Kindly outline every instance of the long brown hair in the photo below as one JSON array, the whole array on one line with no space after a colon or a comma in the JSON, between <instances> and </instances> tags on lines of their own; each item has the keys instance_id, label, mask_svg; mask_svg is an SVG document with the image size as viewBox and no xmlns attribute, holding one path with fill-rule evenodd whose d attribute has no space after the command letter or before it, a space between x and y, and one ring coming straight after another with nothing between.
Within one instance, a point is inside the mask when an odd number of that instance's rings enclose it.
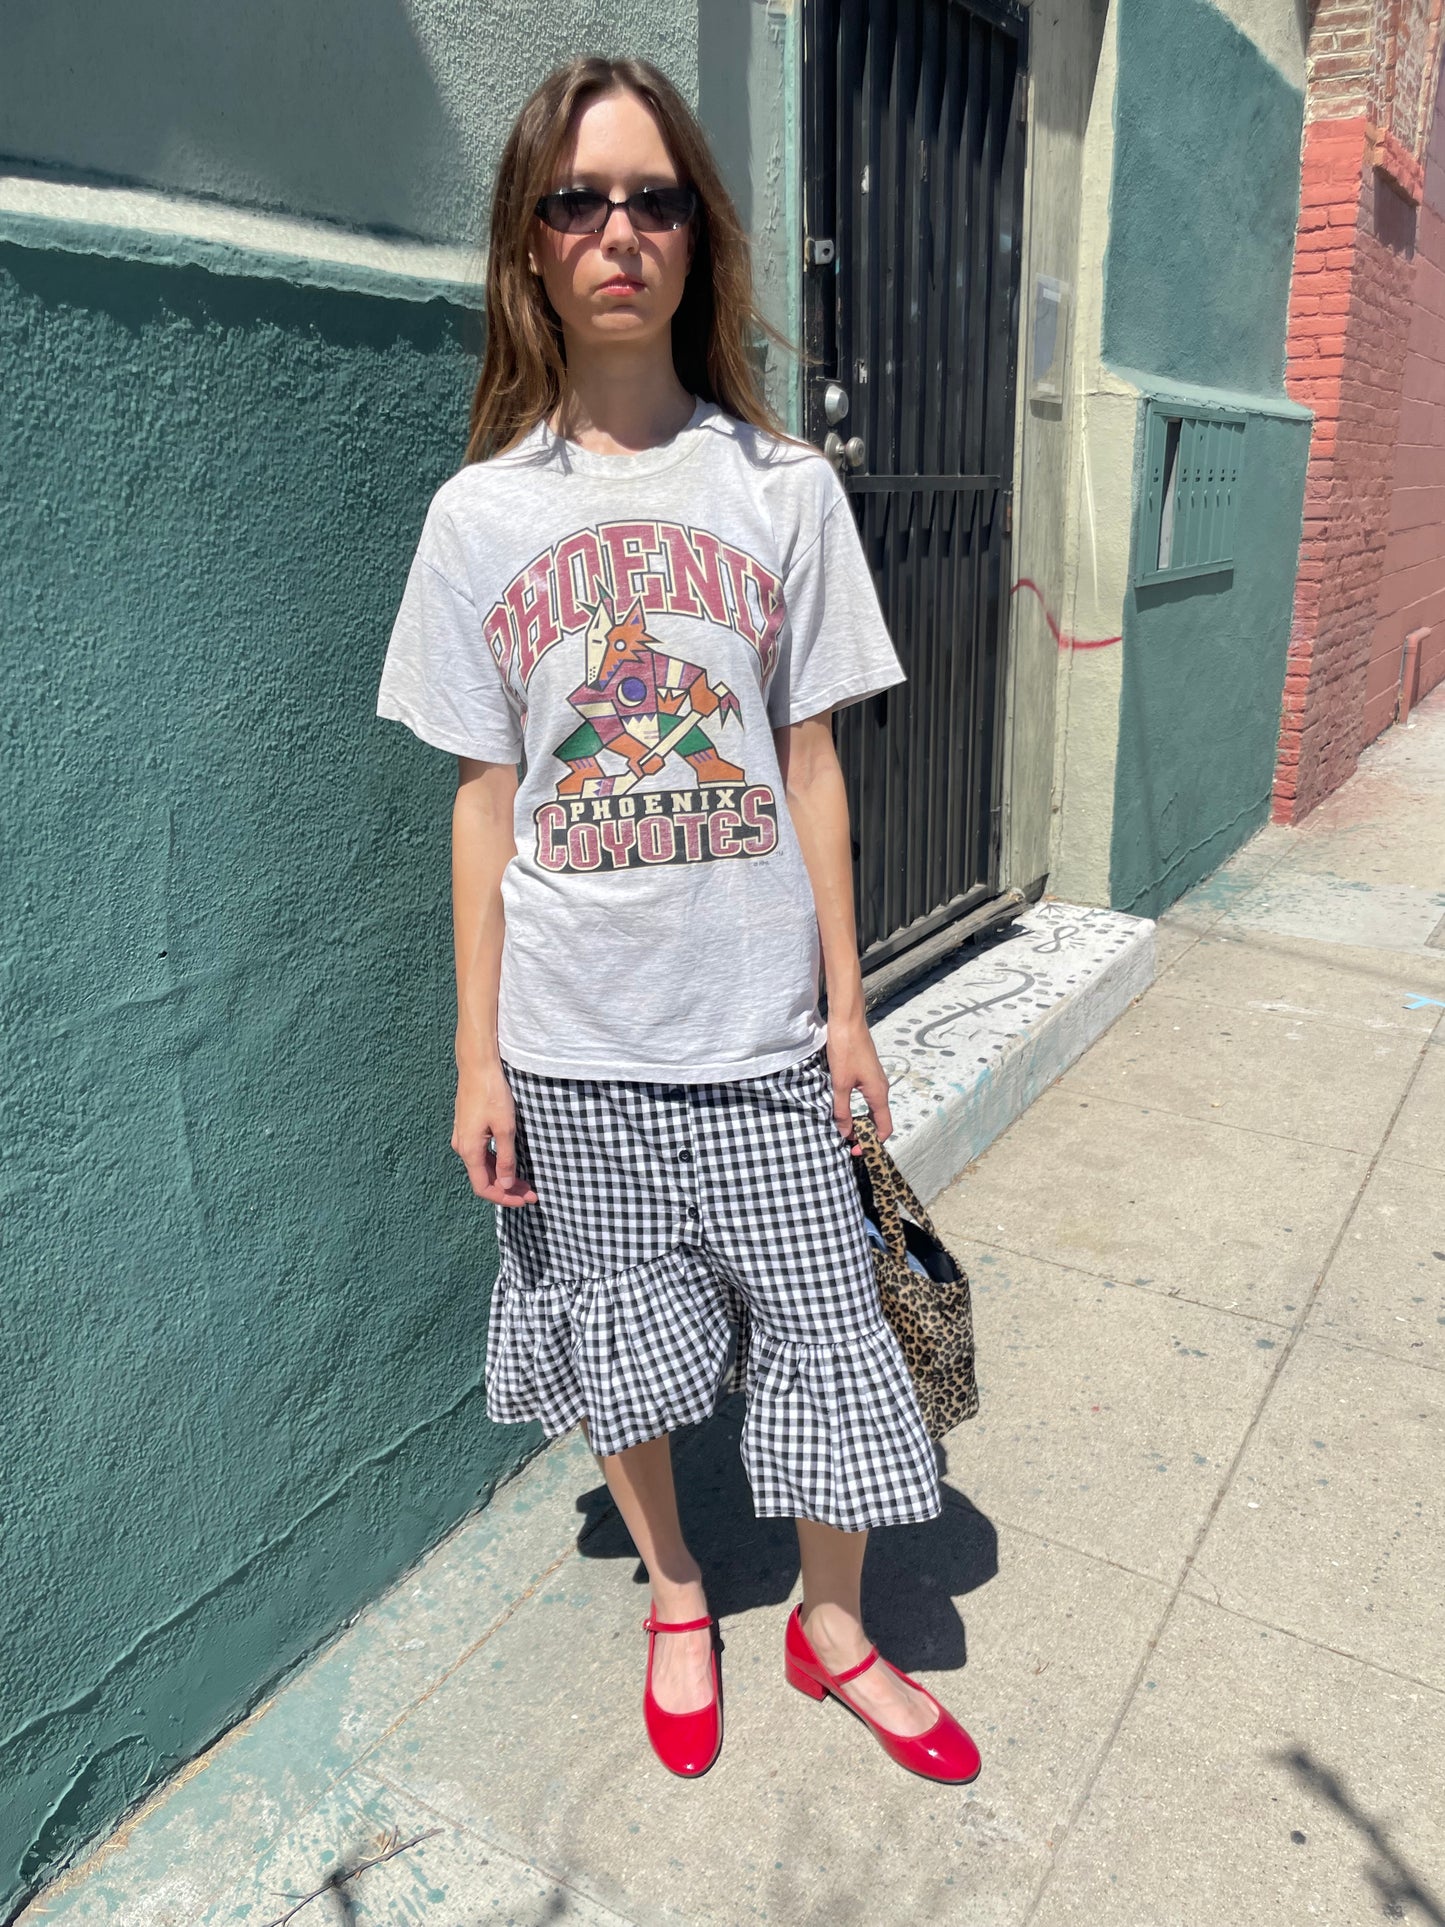
<instances>
[{"instance_id":1,"label":"long brown hair","mask_svg":"<svg viewBox=\"0 0 1445 1927\"><path fill-rule=\"evenodd\" d=\"M795 356L800 350L759 312L753 290L750 243L697 118L667 76L646 59L583 55L555 68L532 93L517 117L499 161L493 198L486 276L486 344L471 408L466 463L481 461L508 448L559 402L567 386L565 348L560 319L526 258L537 199L552 188L555 165L571 137L575 113L593 96L626 89L641 99L654 115L681 180L696 190L699 202L692 263L672 325L673 360L679 380L693 393L775 436L794 441L763 396L754 357L764 335Z\"/></svg>"}]
</instances>

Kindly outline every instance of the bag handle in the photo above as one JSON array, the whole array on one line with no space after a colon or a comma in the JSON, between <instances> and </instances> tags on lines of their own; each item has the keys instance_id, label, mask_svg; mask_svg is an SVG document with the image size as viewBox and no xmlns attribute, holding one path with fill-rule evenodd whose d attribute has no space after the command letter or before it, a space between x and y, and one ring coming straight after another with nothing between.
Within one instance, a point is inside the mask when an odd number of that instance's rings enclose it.
<instances>
[{"instance_id":1,"label":"bag handle","mask_svg":"<svg viewBox=\"0 0 1445 1927\"><path fill-rule=\"evenodd\" d=\"M897 1198L899 1193L913 1220L937 1242L941 1242L929 1215L879 1138L871 1114L864 1113L853 1116L854 1135L861 1148L873 1187L874 1208L890 1254L899 1260L906 1261L907 1249Z\"/></svg>"}]
</instances>

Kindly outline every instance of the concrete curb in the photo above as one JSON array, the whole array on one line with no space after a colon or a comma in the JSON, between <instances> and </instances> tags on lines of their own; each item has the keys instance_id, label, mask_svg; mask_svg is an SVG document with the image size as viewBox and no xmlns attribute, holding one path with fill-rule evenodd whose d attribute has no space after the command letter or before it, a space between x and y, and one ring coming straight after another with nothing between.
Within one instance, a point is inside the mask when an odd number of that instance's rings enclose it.
<instances>
[{"instance_id":1,"label":"concrete curb","mask_svg":"<svg viewBox=\"0 0 1445 1927\"><path fill-rule=\"evenodd\" d=\"M873 1035L890 1082L895 1133L889 1149L925 1203L955 1179L1153 983L1156 973L1155 922L1114 911L1047 900L1031 907L1005 934L989 939L917 986L873 1021Z\"/></svg>"}]
</instances>

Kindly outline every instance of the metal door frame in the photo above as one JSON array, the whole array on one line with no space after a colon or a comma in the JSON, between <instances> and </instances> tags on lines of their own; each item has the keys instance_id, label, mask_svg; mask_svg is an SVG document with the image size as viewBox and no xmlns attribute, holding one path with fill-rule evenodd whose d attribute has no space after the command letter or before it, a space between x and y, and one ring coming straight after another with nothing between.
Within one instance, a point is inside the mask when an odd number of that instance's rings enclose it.
<instances>
[{"instance_id":1,"label":"metal door frame","mask_svg":"<svg viewBox=\"0 0 1445 1927\"><path fill-rule=\"evenodd\" d=\"M939 955L988 926L1014 918L1026 904L1020 891L1000 893L1001 825L1004 773L1003 741L1008 682L1009 600L1019 312L1021 297L1028 36L1028 14L1015 0L802 0L802 105L803 343L810 362L804 379L803 434L821 444L828 427L821 396L829 380L846 381L853 371L838 368L837 320L849 291L838 287L838 261L818 244L841 239L831 231L842 200L837 182L840 104L837 72L849 59L848 35L860 49L865 22L872 25L874 51L881 42L895 62L902 46L923 82L927 49L900 37L900 20L924 33L970 35L956 125L935 145L953 171L950 196L966 174L964 190L948 202L951 225L960 207L987 212L992 228L975 221L966 233L968 312L965 415L960 441L976 440L991 453L987 473L856 472L839 467L867 544L868 521L891 514L880 496L911 497L912 537L930 516L941 516L945 498L957 498L951 514L968 516L969 559L939 573L954 605L945 617L935 599L928 617L940 633L961 613L968 639L947 657L936 648L927 664L929 676L947 685L944 704L933 704L935 713L907 717L908 745L923 754L899 773L896 732L891 758L878 731L886 728L888 693L839 718L840 747L849 777L861 946L870 1002L936 961ZM928 219L931 249L938 188L919 170L915 98L899 104L892 67L882 101L884 162L903 161L880 187L907 181L907 193ZM899 633L907 600L932 593L920 571L909 580L903 563L878 584L886 617L906 657L912 637ZM976 23L989 31L989 59L999 58L999 42L1012 42L1011 96L1002 107L1004 75L996 95L989 95L990 76L975 82L971 64ZM946 787L937 823L924 823L922 838L905 790L912 780L939 782L941 773ZM895 908L928 899L930 886L920 870L965 885L879 935L869 932ZM906 242L909 285L920 290L918 233L893 233L898 260ZM1000 143L993 162L982 151L975 173L969 174L966 141L993 133ZM866 855L873 898L863 902L865 838L898 834L904 832L897 848L875 845ZM849 315L857 343L872 346L876 313ZM951 287L935 297L931 273L927 290L938 342ZM897 455L902 424L893 422L891 449L877 451L889 468L904 468ZM1002 233L1008 237L1008 283L1001 291L995 285ZM860 189L854 184L851 216L860 254L863 248ZM866 781L870 721L881 773ZM961 722L975 740L964 750L948 727ZM980 87L986 95L981 126L970 122ZM882 798L883 825L875 822L869 791ZM987 758L987 784L975 780L977 755ZM957 247L944 260L947 272L965 261ZM979 410L978 435L969 437L966 414ZM890 875L896 857L906 873L900 885ZM997 351L1003 379L993 379L990 357ZM848 84L862 90L862 63ZM918 709L936 692L925 682ZM932 846L932 857L914 846L925 840ZM887 296L895 297L895 280L888 276ZM881 309L885 286L874 291ZM946 373L939 394L949 391Z\"/></svg>"}]
</instances>

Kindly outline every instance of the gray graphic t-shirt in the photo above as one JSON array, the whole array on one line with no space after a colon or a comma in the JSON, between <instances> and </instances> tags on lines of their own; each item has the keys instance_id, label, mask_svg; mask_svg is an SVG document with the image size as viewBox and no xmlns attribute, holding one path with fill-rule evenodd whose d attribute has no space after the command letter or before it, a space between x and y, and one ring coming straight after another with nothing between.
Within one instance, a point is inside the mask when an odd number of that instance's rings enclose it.
<instances>
[{"instance_id":1,"label":"gray graphic t-shirt","mask_svg":"<svg viewBox=\"0 0 1445 1927\"><path fill-rule=\"evenodd\" d=\"M877 692L903 680L841 480L823 454L786 444L700 398L687 425L669 442L632 455L585 451L539 423L511 451L453 475L433 496L389 641L376 711L461 758L523 764L515 815L517 854L502 877L505 926L497 1033L504 1061L544 1075L693 1083L751 1077L801 1061L821 1044L818 934L809 880L783 792L772 730Z\"/></svg>"}]
</instances>

